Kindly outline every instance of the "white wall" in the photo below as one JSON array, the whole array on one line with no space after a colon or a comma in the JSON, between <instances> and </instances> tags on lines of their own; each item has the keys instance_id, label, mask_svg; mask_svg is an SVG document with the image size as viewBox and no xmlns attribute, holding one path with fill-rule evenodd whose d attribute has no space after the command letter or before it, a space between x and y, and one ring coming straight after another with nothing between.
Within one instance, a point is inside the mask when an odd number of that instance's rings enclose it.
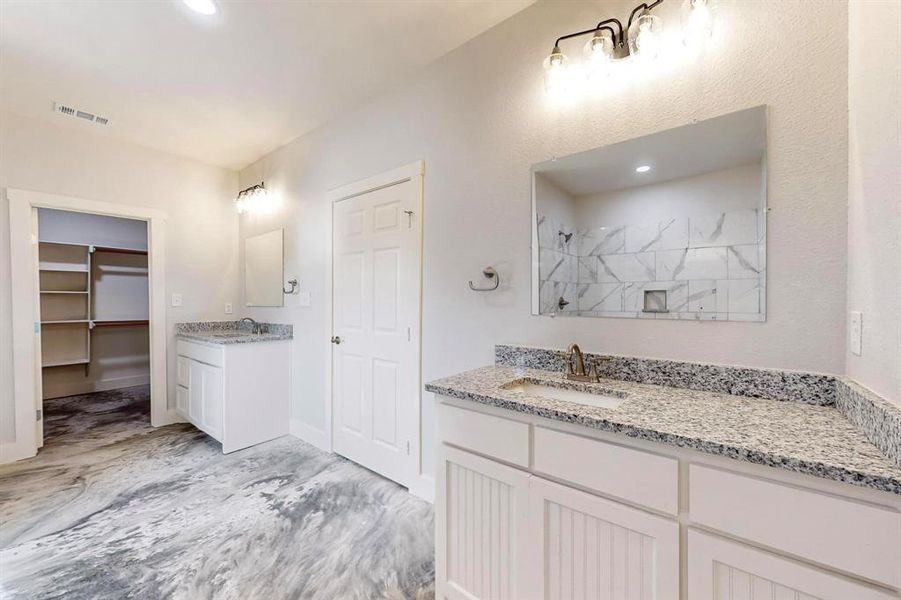
<instances>
[{"instance_id":1,"label":"white wall","mask_svg":"<svg viewBox=\"0 0 901 600\"><path fill-rule=\"evenodd\" d=\"M183 307L168 309L167 324L169 331L169 400L173 404L175 382L174 323L187 320L224 318L224 302L237 302L237 219L231 203L237 189L237 175L233 172L98 136L80 128L61 127L2 111L0 115L0 188L4 189L0 203L0 424L0 440L13 440L10 307L8 202L5 188L18 188L154 208L167 212L167 292L183 294Z\"/></svg>"},{"instance_id":2,"label":"white wall","mask_svg":"<svg viewBox=\"0 0 901 600\"><path fill-rule=\"evenodd\" d=\"M267 217L265 224L286 226L286 275L298 274L302 288L312 292L313 306L249 311L252 315L295 324L295 417L322 428L330 347L328 252L330 214L326 190L420 159L425 161L423 377L427 380L492 362L495 342L519 342L556 347L575 341L594 351L839 373L844 369L844 340L847 161L847 7L841 3L818 3L811 23L811 5L799 2L722 0L719 4L722 23L715 49L695 61L560 109L549 105L543 91L541 63L559 34L588 27L607 15L625 18L633 3L540 2L439 60L414 80L337 121L291 142L241 173L242 188L263 179L284 198L283 212ZM530 167L533 163L762 104L769 104L769 317L766 323L711 323L606 319L558 319L530 316ZM491 264L501 273L502 289L489 295L471 292L465 283ZM431 460L433 397L423 394L427 466ZM658 13L677 23L679 3L666 3ZM245 222L241 236L258 230Z\"/></svg>"},{"instance_id":3,"label":"white wall","mask_svg":"<svg viewBox=\"0 0 901 600\"><path fill-rule=\"evenodd\" d=\"M901 3L854 0L850 3L849 116L848 310L863 312L863 333L862 356L847 353L847 374L901 406L901 195L901 49Z\"/></svg>"}]
</instances>

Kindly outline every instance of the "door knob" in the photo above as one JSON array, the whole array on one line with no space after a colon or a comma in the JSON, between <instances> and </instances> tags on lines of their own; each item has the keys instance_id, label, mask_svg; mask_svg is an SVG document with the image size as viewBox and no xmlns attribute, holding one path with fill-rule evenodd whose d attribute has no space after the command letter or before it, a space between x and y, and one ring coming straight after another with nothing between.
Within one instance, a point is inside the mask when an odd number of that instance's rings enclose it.
<instances>
[{"instance_id":1,"label":"door knob","mask_svg":"<svg viewBox=\"0 0 901 600\"><path fill-rule=\"evenodd\" d=\"M341 339L339 336L333 336L331 339L331 343L336 344L340 344L342 340Z\"/></svg>"}]
</instances>

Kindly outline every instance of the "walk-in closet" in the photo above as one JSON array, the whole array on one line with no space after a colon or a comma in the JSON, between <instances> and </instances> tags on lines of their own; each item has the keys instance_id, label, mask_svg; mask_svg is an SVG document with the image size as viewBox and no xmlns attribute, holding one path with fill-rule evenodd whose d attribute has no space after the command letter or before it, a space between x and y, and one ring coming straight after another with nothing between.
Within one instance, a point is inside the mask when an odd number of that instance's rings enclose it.
<instances>
[{"instance_id":1,"label":"walk-in closet","mask_svg":"<svg viewBox=\"0 0 901 600\"><path fill-rule=\"evenodd\" d=\"M43 399L53 398L150 384L147 225L145 221L58 210L38 209L40 319Z\"/></svg>"}]
</instances>

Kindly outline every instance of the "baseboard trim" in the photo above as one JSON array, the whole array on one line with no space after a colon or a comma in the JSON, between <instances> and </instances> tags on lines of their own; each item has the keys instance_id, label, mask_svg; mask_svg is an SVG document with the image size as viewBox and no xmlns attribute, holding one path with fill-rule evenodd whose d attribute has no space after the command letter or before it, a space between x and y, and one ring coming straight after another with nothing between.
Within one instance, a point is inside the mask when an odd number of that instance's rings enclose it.
<instances>
[{"instance_id":1,"label":"baseboard trim","mask_svg":"<svg viewBox=\"0 0 901 600\"><path fill-rule=\"evenodd\" d=\"M289 424L289 433L293 436L298 438L326 452L332 452L327 435L325 431L314 427L297 419L290 419Z\"/></svg>"},{"instance_id":2,"label":"baseboard trim","mask_svg":"<svg viewBox=\"0 0 901 600\"><path fill-rule=\"evenodd\" d=\"M52 386L44 386L44 400L61 397L85 394L116 389L150 384L150 374L135 376L104 380L65 383Z\"/></svg>"},{"instance_id":3,"label":"baseboard trim","mask_svg":"<svg viewBox=\"0 0 901 600\"><path fill-rule=\"evenodd\" d=\"M427 502L434 504L435 498L435 492L436 482L434 477L430 475L421 474L414 479L408 489L410 493Z\"/></svg>"}]
</instances>

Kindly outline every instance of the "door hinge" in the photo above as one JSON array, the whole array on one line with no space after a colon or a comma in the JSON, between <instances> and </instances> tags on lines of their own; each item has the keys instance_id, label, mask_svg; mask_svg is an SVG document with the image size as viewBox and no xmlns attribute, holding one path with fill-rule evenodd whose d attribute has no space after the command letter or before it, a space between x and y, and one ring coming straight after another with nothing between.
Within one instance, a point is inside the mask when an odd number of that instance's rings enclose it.
<instances>
[{"instance_id":1,"label":"door hinge","mask_svg":"<svg viewBox=\"0 0 901 600\"><path fill-rule=\"evenodd\" d=\"M41 331L41 324L39 321L35 321L33 326L34 332L35 334L39 334Z\"/></svg>"},{"instance_id":2,"label":"door hinge","mask_svg":"<svg viewBox=\"0 0 901 600\"><path fill-rule=\"evenodd\" d=\"M406 454L409 455L410 453L410 443L408 440L406 443Z\"/></svg>"},{"instance_id":3,"label":"door hinge","mask_svg":"<svg viewBox=\"0 0 901 600\"><path fill-rule=\"evenodd\" d=\"M409 326L407 329L407 334L408 342L411 341L411 329Z\"/></svg>"},{"instance_id":4,"label":"door hinge","mask_svg":"<svg viewBox=\"0 0 901 600\"><path fill-rule=\"evenodd\" d=\"M41 409L37 409L36 412L36 421L41 421L42 417L42 411Z\"/></svg>"}]
</instances>

